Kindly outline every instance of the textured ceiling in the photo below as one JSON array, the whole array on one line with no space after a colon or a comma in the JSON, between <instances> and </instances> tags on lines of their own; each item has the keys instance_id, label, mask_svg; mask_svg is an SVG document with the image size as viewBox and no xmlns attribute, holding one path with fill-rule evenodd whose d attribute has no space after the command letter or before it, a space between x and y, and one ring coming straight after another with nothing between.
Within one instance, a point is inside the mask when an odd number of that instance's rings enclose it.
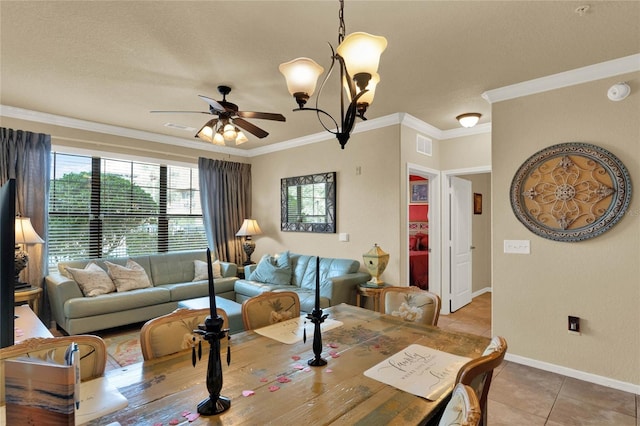
<instances>
[{"instance_id":1,"label":"textured ceiling","mask_svg":"<svg viewBox=\"0 0 640 426\"><path fill-rule=\"evenodd\" d=\"M277 65L299 56L310 56L327 69L331 60L327 42L337 43L338 1L0 1L1 34L0 104L193 140L193 133L163 126L168 122L199 129L210 117L198 114L149 114L150 110L208 110L198 94L221 99L215 87L224 83L234 88L227 100L238 104L241 110L279 112L287 117L286 123L250 119L271 134L262 141L250 135L250 141L239 148L250 149L323 131L313 113L305 112L292 113L295 103L288 93ZM373 118L404 111L442 130L457 128L456 115L466 112L482 112L481 123L491 122L490 105L480 97L485 91L630 55L640 52L640 1L591 1L589 10L581 17L575 10L584 3L559 1L345 1L346 32L365 31L388 38L388 46L380 61L381 82L367 116ZM319 106L333 113L339 106L337 73L328 81Z\"/></svg>"}]
</instances>

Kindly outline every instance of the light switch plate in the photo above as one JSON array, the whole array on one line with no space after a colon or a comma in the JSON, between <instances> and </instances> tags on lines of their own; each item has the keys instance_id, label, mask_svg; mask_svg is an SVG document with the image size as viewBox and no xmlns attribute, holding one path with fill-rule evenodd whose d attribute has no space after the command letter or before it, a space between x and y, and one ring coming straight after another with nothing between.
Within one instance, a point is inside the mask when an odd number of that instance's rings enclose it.
<instances>
[{"instance_id":1,"label":"light switch plate","mask_svg":"<svg viewBox=\"0 0 640 426\"><path fill-rule=\"evenodd\" d=\"M339 233L339 241L344 242L348 242L349 240L349 234L347 233Z\"/></svg>"},{"instance_id":2,"label":"light switch plate","mask_svg":"<svg viewBox=\"0 0 640 426\"><path fill-rule=\"evenodd\" d=\"M525 254L530 254L530 240L504 240L504 253Z\"/></svg>"}]
</instances>

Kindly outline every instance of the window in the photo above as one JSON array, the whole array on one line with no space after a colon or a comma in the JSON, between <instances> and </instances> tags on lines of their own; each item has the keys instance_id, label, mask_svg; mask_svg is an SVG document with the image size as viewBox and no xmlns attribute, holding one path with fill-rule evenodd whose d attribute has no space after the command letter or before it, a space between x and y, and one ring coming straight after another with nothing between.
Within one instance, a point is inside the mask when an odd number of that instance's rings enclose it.
<instances>
[{"instance_id":1,"label":"window","mask_svg":"<svg viewBox=\"0 0 640 426\"><path fill-rule=\"evenodd\" d=\"M207 247L200 204L198 168L180 167L65 154L53 152L52 157L49 209L49 266L55 266L58 261L105 257L123 257L201 248Z\"/></svg>"}]
</instances>

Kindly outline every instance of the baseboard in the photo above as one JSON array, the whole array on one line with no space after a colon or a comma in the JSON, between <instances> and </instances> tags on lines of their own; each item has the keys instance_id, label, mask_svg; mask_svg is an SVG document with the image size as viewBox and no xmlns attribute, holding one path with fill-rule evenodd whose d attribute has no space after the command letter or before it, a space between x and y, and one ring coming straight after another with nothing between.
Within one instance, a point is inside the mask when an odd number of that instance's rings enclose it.
<instances>
[{"instance_id":1,"label":"baseboard","mask_svg":"<svg viewBox=\"0 0 640 426\"><path fill-rule=\"evenodd\" d=\"M505 360L512 362L563 375L569 377L623 391L640 395L640 385L621 381L561 366L516 355L511 354L507 352L505 356Z\"/></svg>"},{"instance_id":2,"label":"baseboard","mask_svg":"<svg viewBox=\"0 0 640 426\"><path fill-rule=\"evenodd\" d=\"M492 287L486 287L484 288L479 290L473 293L472 294L472 299L477 297L483 294L488 292L492 292Z\"/></svg>"}]
</instances>

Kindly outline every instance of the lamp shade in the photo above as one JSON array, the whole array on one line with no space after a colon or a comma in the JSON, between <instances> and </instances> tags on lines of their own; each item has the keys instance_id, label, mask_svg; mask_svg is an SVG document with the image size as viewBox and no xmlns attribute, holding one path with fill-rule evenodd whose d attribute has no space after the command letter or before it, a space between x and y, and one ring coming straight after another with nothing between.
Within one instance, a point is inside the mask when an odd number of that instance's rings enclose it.
<instances>
[{"instance_id":1,"label":"lamp shade","mask_svg":"<svg viewBox=\"0 0 640 426\"><path fill-rule=\"evenodd\" d=\"M307 95L308 97L312 96L315 90L318 78L324 69L313 60L305 57L301 57L285 63L280 64L279 68L280 72L284 75L289 93L294 96L300 93Z\"/></svg>"},{"instance_id":2,"label":"lamp shade","mask_svg":"<svg viewBox=\"0 0 640 426\"><path fill-rule=\"evenodd\" d=\"M458 116L455 118L459 121L460 125L466 128L470 128L475 126L478 122L482 114L478 113L466 113Z\"/></svg>"},{"instance_id":3,"label":"lamp shade","mask_svg":"<svg viewBox=\"0 0 640 426\"><path fill-rule=\"evenodd\" d=\"M196 137L204 140L208 142L213 142L214 134L215 133L214 126L217 119L213 119L209 121L197 132Z\"/></svg>"},{"instance_id":4,"label":"lamp shade","mask_svg":"<svg viewBox=\"0 0 640 426\"><path fill-rule=\"evenodd\" d=\"M36 232L33 227L31 223L30 218L20 217L16 217L15 224L15 244L41 244L45 242Z\"/></svg>"},{"instance_id":5,"label":"lamp shade","mask_svg":"<svg viewBox=\"0 0 640 426\"><path fill-rule=\"evenodd\" d=\"M367 73L372 76L377 72L379 64L380 56L387 46L387 39L381 36L377 36L362 32L356 32L346 36L342 42L337 48L337 52L344 60L348 72L352 77L362 73Z\"/></svg>"},{"instance_id":6,"label":"lamp shade","mask_svg":"<svg viewBox=\"0 0 640 426\"><path fill-rule=\"evenodd\" d=\"M240 229L236 234L236 236L244 236L261 235L262 232L256 220L252 219L245 219Z\"/></svg>"},{"instance_id":7,"label":"lamp shade","mask_svg":"<svg viewBox=\"0 0 640 426\"><path fill-rule=\"evenodd\" d=\"M237 134L237 136L235 142L236 145L239 145L248 141L248 139L242 131L238 131Z\"/></svg>"}]
</instances>

